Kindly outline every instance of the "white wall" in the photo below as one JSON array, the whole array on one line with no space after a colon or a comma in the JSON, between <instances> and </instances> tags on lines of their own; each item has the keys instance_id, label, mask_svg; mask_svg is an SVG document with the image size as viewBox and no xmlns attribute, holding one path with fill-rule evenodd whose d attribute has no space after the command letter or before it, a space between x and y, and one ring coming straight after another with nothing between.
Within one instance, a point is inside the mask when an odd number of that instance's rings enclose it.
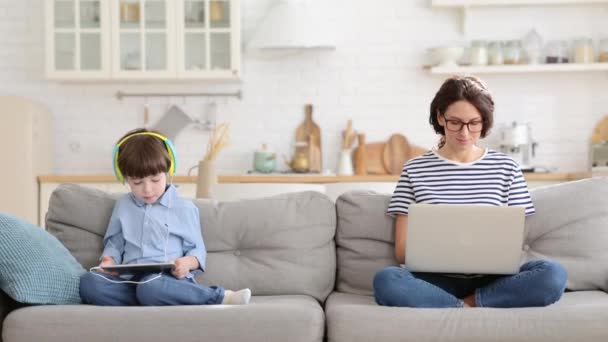
<instances>
[{"instance_id":1,"label":"white wall","mask_svg":"<svg viewBox=\"0 0 608 342\"><path fill-rule=\"evenodd\" d=\"M231 91L242 88L244 99L218 99L218 121L229 121L232 128L232 144L219 156L219 168L224 172L244 172L251 168L253 150L264 141L282 154L290 154L295 128L303 118L303 104L315 104L314 117L322 129L324 167L335 169L341 131L352 117L356 129L364 131L370 141L385 140L392 133L401 132L417 145L432 146L437 140L427 122L429 103L444 77L429 75L420 68L426 61L426 48L465 39L459 30L460 13L455 9L429 9L429 0L316 0L321 11L330 16L338 48L332 52L311 52L290 56L260 56L245 52L243 60L243 82L239 85L219 85L200 83L170 84L92 83L57 83L44 80L43 0L0 0L0 95L23 95L47 105L54 115L54 172L61 174L110 174L112 145L124 132L143 124L143 99L115 100L115 91ZM584 169L587 165L588 141L595 123L608 113L607 72L587 73L515 74L483 76L495 96L497 124L518 120L531 122L534 135L539 143L537 163L564 171ZM545 39L569 39L581 36L608 37L608 5L477 9L471 12L471 30L467 39L519 39L534 26ZM203 156L208 133L191 127L175 140L181 162L177 172L182 175ZM243 0L243 36L246 40L272 0ZM172 99L173 103L182 104L193 116L202 113L208 100ZM169 102L165 99L150 99L152 122L159 118Z\"/></svg>"}]
</instances>

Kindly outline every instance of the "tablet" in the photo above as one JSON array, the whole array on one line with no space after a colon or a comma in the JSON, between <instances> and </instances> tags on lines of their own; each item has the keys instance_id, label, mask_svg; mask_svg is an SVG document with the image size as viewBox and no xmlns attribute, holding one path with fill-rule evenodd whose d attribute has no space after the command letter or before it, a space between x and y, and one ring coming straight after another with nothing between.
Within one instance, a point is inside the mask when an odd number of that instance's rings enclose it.
<instances>
[{"instance_id":1,"label":"tablet","mask_svg":"<svg viewBox=\"0 0 608 342\"><path fill-rule=\"evenodd\" d=\"M131 264L109 265L103 266L103 269L107 271L122 273L156 273L164 271L169 271L175 268L175 263L142 263L140 264Z\"/></svg>"}]
</instances>

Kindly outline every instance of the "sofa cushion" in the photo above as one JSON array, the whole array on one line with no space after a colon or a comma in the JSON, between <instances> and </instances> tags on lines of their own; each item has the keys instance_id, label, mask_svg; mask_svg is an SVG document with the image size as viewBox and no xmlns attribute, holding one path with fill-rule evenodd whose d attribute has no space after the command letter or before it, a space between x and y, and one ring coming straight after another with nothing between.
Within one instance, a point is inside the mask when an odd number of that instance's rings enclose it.
<instances>
[{"instance_id":1,"label":"sofa cushion","mask_svg":"<svg viewBox=\"0 0 608 342\"><path fill-rule=\"evenodd\" d=\"M608 329L604 326L608 319L608 295L600 291L580 291L565 293L560 302L544 308L520 308L508 309L500 308L442 309L403 308L380 306L376 304L373 297L340 293L333 293L327 300L325 309L328 329L327 334L329 341L479 341L566 341L608 341Z\"/></svg>"},{"instance_id":2,"label":"sofa cushion","mask_svg":"<svg viewBox=\"0 0 608 342\"><path fill-rule=\"evenodd\" d=\"M53 236L41 228L33 225L23 220L0 212L0 288L13 299L21 303L36 304L67 304L80 303L79 288L79 277L85 271L64 246Z\"/></svg>"},{"instance_id":3,"label":"sofa cushion","mask_svg":"<svg viewBox=\"0 0 608 342\"><path fill-rule=\"evenodd\" d=\"M536 214L531 216L526 219L525 253L526 261L541 258L548 258L556 260L564 266L568 273L567 288L574 290L586 290L601 289L608 292L608 178L593 178L534 189L530 192L536 209Z\"/></svg>"},{"instance_id":4,"label":"sofa cushion","mask_svg":"<svg viewBox=\"0 0 608 342\"><path fill-rule=\"evenodd\" d=\"M595 178L532 189L531 194L537 214L527 217L522 261L541 258L550 258L562 264L568 272L568 288L574 290L608 289L608 217L608 178ZM393 220L385 214L391 196L373 193L357 191L342 195L336 202L338 219L336 237L338 269L336 289L341 292L372 295L372 279L376 272L389 265L397 265L394 255L394 235Z\"/></svg>"},{"instance_id":5,"label":"sofa cushion","mask_svg":"<svg viewBox=\"0 0 608 342\"><path fill-rule=\"evenodd\" d=\"M266 198L231 202L218 202L206 200L193 200L199 209L204 240L208 252L206 272L196 280L205 284L222 286L231 289L249 287L257 295L303 294L310 295L322 301L333 290L335 278L335 249L334 238L336 221L334 204L325 195L315 192L302 192L280 195ZM47 221L48 230L58 237L82 264L88 268L97 264L102 248L102 240L117 196L73 184L59 185L51 196Z\"/></svg>"},{"instance_id":6,"label":"sofa cushion","mask_svg":"<svg viewBox=\"0 0 608 342\"><path fill-rule=\"evenodd\" d=\"M323 339L325 324L323 308L316 300L308 296L279 296L261 297L253 296L250 305L238 306L221 306L217 305L156 307L103 307L86 305L70 306L44 306L21 308L10 313L5 320L3 338L4 342L35 341L62 342L79 341L96 342L119 341L177 341L181 342L216 341L274 341L317 342Z\"/></svg>"}]
</instances>

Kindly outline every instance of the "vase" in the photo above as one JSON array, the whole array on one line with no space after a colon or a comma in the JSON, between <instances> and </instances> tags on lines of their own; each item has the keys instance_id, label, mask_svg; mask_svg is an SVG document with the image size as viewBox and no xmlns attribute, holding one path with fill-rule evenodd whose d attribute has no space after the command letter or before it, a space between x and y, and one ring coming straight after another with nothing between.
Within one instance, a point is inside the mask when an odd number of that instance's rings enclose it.
<instances>
[{"instance_id":1,"label":"vase","mask_svg":"<svg viewBox=\"0 0 608 342\"><path fill-rule=\"evenodd\" d=\"M347 149L345 149L340 152L339 159L338 169L337 174L343 176L348 176L353 175L354 171L353 170L353 165L351 156L351 152Z\"/></svg>"},{"instance_id":2,"label":"vase","mask_svg":"<svg viewBox=\"0 0 608 342\"><path fill-rule=\"evenodd\" d=\"M197 183L196 192L196 198L206 198L210 199L213 198L212 190L214 186L218 183L217 176L217 172L216 168L215 161L211 160L202 160L199 162Z\"/></svg>"}]
</instances>

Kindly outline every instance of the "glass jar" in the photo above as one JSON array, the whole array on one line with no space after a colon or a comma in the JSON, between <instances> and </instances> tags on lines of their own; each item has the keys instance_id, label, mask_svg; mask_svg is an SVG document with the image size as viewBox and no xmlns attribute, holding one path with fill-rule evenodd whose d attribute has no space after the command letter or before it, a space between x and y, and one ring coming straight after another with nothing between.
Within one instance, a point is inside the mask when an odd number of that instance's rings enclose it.
<instances>
[{"instance_id":1,"label":"glass jar","mask_svg":"<svg viewBox=\"0 0 608 342\"><path fill-rule=\"evenodd\" d=\"M551 41L547 43L546 50L546 55L545 62L550 64L559 63L569 63L569 49L567 41L559 40L555 41Z\"/></svg>"},{"instance_id":2,"label":"glass jar","mask_svg":"<svg viewBox=\"0 0 608 342\"><path fill-rule=\"evenodd\" d=\"M573 52L573 59L574 63L593 63L595 59L593 46L592 39L588 38L581 38L583 39L578 39L574 41Z\"/></svg>"},{"instance_id":3,"label":"glass jar","mask_svg":"<svg viewBox=\"0 0 608 342\"><path fill-rule=\"evenodd\" d=\"M488 51L486 41L477 40L472 42L472 45L470 49L470 64L474 66L483 66L488 64Z\"/></svg>"},{"instance_id":4,"label":"glass jar","mask_svg":"<svg viewBox=\"0 0 608 342\"><path fill-rule=\"evenodd\" d=\"M608 38L604 38L600 40L599 47L599 62L606 63L608 62Z\"/></svg>"},{"instance_id":5,"label":"glass jar","mask_svg":"<svg viewBox=\"0 0 608 342\"><path fill-rule=\"evenodd\" d=\"M504 63L507 64L519 64L521 61L521 42L518 40L511 40L506 43L504 51Z\"/></svg>"},{"instance_id":6,"label":"glass jar","mask_svg":"<svg viewBox=\"0 0 608 342\"><path fill-rule=\"evenodd\" d=\"M503 42L501 41L494 41L489 44L488 49L489 64L492 65L500 65L504 64L503 47Z\"/></svg>"},{"instance_id":7,"label":"glass jar","mask_svg":"<svg viewBox=\"0 0 608 342\"><path fill-rule=\"evenodd\" d=\"M542 57L542 50L543 42L542 38L538 32L533 28L523 39L523 50L525 51L526 61L529 64L539 64L543 62Z\"/></svg>"}]
</instances>

